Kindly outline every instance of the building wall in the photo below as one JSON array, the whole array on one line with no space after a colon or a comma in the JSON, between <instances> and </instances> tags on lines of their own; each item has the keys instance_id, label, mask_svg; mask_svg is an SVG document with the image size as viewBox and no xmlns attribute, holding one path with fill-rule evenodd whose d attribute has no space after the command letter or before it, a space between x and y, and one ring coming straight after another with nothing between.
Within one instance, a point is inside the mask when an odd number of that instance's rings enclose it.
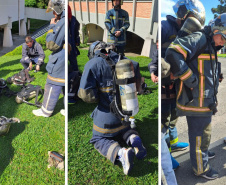
<instances>
[{"instance_id":1,"label":"building wall","mask_svg":"<svg viewBox=\"0 0 226 185\"><path fill-rule=\"evenodd\" d=\"M87 24L88 38L89 36L88 42L93 42L97 40L102 41L104 32L104 30L100 27L94 24Z\"/></svg>"},{"instance_id":2,"label":"building wall","mask_svg":"<svg viewBox=\"0 0 226 185\"><path fill-rule=\"evenodd\" d=\"M23 0L0 0L0 26L8 23L9 19L9 17L11 18L11 22L18 21L18 17L20 17L20 19L24 19L25 17L25 1ZM19 3L19 8L18 5L18 1ZM19 16L18 13L18 12L20 12Z\"/></svg>"}]
</instances>

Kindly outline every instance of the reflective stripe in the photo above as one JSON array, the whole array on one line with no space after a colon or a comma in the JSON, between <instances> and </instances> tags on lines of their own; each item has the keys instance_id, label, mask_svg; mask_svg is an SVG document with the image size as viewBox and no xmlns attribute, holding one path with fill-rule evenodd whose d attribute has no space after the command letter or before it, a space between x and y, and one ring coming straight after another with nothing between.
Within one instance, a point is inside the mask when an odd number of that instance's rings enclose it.
<instances>
[{"instance_id":1,"label":"reflective stripe","mask_svg":"<svg viewBox=\"0 0 226 185\"><path fill-rule=\"evenodd\" d=\"M47 33L47 34L52 33L53 33L53 29L50 29Z\"/></svg>"},{"instance_id":2,"label":"reflective stripe","mask_svg":"<svg viewBox=\"0 0 226 185\"><path fill-rule=\"evenodd\" d=\"M111 22L110 19L105 19L105 22Z\"/></svg>"},{"instance_id":3,"label":"reflective stripe","mask_svg":"<svg viewBox=\"0 0 226 185\"><path fill-rule=\"evenodd\" d=\"M199 78L200 83L199 84L199 106L202 107L203 107L204 101L204 95L205 83L204 68L204 60L198 60L198 64Z\"/></svg>"},{"instance_id":4,"label":"reflective stripe","mask_svg":"<svg viewBox=\"0 0 226 185\"><path fill-rule=\"evenodd\" d=\"M196 139L196 153L197 167L197 173L198 175L202 173L203 173L203 165L202 156L202 152L200 148L201 146L201 136L197 136Z\"/></svg>"},{"instance_id":5,"label":"reflective stripe","mask_svg":"<svg viewBox=\"0 0 226 185\"><path fill-rule=\"evenodd\" d=\"M113 86L109 86L111 87L107 87L99 88L100 91L106 93L107 92L108 93L112 91L113 90Z\"/></svg>"},{"instance_id":6,"label":"reflective stripe","mask_svg":"<svg viewBox=\"0 0 226 185\"><path fill-rule=\"evenodd\" d=\"M187 57L187 51L182 47L178 44L173 43L168 47L175 50L179 53L181 53L184 57L185 61Z\"/></svg>"},{"instance_id":7,"label":"reflective stripe","mask_svg":"<svg viewBox=\"0 0 226 185\"><path fill-rule=\"evenodd\" d=\"M197 58L200 59L210 60L210 55L209 54L202 54ZM216 59L214 58L216 57L211 55L213 60L214 59Z\"/></svg>"},{"instance_id":8,"label":"reflective stripe","mask_svg":"<svg viewBox=\"0 0 226 185\"><path fill-rule=\"evenodd\" d=\"M107 160L108 158L111 162L111 158L112 154L115 155L117 155L117 153L115 154L113 153L116 147L121 146L117 143L118 142L114 143L109 147L107 154L106 158L107 156Z\"/></svg>"},{"instance_id":9,"label":"reflective stripe","mask_svg":"<svg viewBox=\"0 0 226 185\"><path fill-rule=\"evenodd\" d=\"M46 113L50 114L54 111L48 111L47 108L49 104L49 102L51 95L52 91L52 87L51 86L47 100L46 107L46 109L43 105L42 108Z\"/></svg>"},{"instance_id":10,"label":"reflective stripe","mask_svg":"<svg viewBox=\"0 0 226 185\"><path fill-rule=\"evenodd\" d=\"M93 125L93 129L98 132L106 134L111 134L116 133L128 127L130 126L125 126L123 125L117 128L113 129L104 129L99 127L94 124Z\"/></svg>"},{"instance_id":11,"label":"reflective stripe","mask_svg":"<svg viewBox=\"0 0 226 185\"><path fill-rule=\"evenodd\" d=\"M193 73L190 68L184 73L184 74L179 77L182 81L184 81L191 77Z\"/></svg>"},{"instance_id":12,"label":"reflective stripe","mask_svg":"<svg viewBox=\"0 0 226 185\"><path fill-rule=\"evenodd\" d=\"M111 33L113 33L115 29L115 28L114 26L111 30Z\"/></svg>"},{"instance_id":13,"label":"reflective stripe","mask_svg":"<svg viewBox=\"0 0 226 185\"><path fill-rule=\"evenodd\" d=\"M177 102L177 108L185 111L201 112L211 112L211 110L207 107L199 107L185 106L182 105Z\"/></svg>"},{"instance_id":14,"label":"reflective stripe","mask_svg":"<svg viewBox=\"0 0 226 185\"><path fill-rule=\"evenodd\" d=\"M178 137L174 139L175 140L170 141L171 146L172 145L177 143L178 141Z\"/></svg>"},{"instance_id":15,"label":"reflective stripe","mask_svg":"<svg viewBox=\"0 0 226 185\"><path fill-rule=\"evenodd\" d=\"M183 81L181 81L180 84L179 93L178 91L177 100L178 100L181 95L183 86Z\"/></svg>"},{"instance_id":16,"label":"reflective stripe","mask_svg":"<svg viewBox=\"0 0 226 185\"><path fill-rule=\"evenodd\" d=\"M54 111L49 111L45 108L44 107L43 105L42 108L44 111L45 112L49 114L52 114L53 112Z\"/></svg>"},{"instance_id":17,"label":"reflective stripe","mask_svg":"<svg viewBox=\"0 0 226 185\"><path fill-rule=\"evenodd\" d=\"M27 60L30 58L28 57L23 58L26 60Z\"/></svg>"},{"instance_id":18,"label":"reflective stripe","mask_svg":"<svg viewBox=\"0 0 226 185\"><path fill-rule=\"evenodd\" d=\"M51 76L48 74L47 78L53 81L61 83L65 83L65 79L55 78Z\"/></svg>"}]
</instances>

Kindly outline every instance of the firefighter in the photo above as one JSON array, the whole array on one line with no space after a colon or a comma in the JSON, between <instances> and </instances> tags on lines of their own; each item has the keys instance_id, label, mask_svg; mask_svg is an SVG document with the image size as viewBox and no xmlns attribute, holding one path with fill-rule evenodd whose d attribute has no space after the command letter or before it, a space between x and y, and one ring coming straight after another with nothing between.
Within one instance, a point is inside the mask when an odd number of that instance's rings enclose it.
<instances>
[{"instance_id":1,"label":"firefighter","mask_svg":"<svg viewBox=\"0 0 226 185\"><path fill-rule=\"evenodd\" d=\"M112 72L111 67L108 63L109 60L113 61L115 64L118 62L119 56L117 53L113 52L113 46L107 44L103 42L95 41L90 47L88 57L89 55L90 60L85 66L83 74L81 80L78 95L82 100L88 103L98 103L97 107L96 107L91 116L93 119L93 136L90 141L94 146L96 150L108 159L114 164L118 161L122 163L124 175L128 175L133 167L133 159L135 155L139 159L143 159L147 153L145 148L142 143L140 136L139 137L138 132L132 129L129 124L122 124L120 119L114 114L110 110L110 105L115 96L113 96L113 76ZM137 89L139 89L141 85L141 77L139 69L139 63L132 61L134 68ZM119 145L118 141L125 141L130 148L124 148ZM128 58L123 57L121 58L128 61Z\"/></svg>"},{"instance_id":2,"label":"firefighter","mask_svg":"<svg viewBox=\"0 0 226 185\"><path fill-rule=\"evenodd\" d=\"M51 116L53 112L57 102L59 98L59 96L65 85L65 45L64 47L65 41L65 13L64 8L65 10L64 4L59 0L50 0L48 5L47 12L53 11L55 18L52 18L50 24L50 28L47 34L46 41L47 48L53 52L49 57L49 61L46 67L47 73L48 71L46 86L45 84L44 100L41 108L37 110L33 110L33 115L47 117ZM64 115L64 110L62 109L60 113Z\"/></svg>"},{"instance_id":3,"label":"firefighter","mask_svg":"<svg viewBox=\"0 0 226 185\"><path fill-rule=\"evenodd\" d=\"M207 179L214 179L218 178L218 172L213 169L208 163L209 154L208 150L211 136L211 125L212 115L216 114L217 110L217 95L219 83L219 65L217 57L217 48L224 46L226 42L226 14L222 14L214 20L210 22L209 26L205 26L203 30L194 33L184 37L178 38L170 45L166 52L166 61L170 63L172 72L175 78L179 78L176 84L177 97L176 100L177 112L178 116L186 116L188 127L188 131L190 147L190 158L193 170L195 175L203 177Z\"/></svg>"},{"instance_id":4,"label":"firefighter","mask_svg":"<svg viewBox=\"0 0 226 185\"><path fill-rule=\"evenodd\" d=\"M105 23L105 25L108 31L108 36L107 41L110 45L112 43L115 45L117 53L120 54L124 55L124 53L126 42L126 32L130 25L129 21L129 17L128 12L120 8L123 3L123 0L112 0L112 3L113 9L109 10L106 14Z\"/></svg>"}]
</instances>

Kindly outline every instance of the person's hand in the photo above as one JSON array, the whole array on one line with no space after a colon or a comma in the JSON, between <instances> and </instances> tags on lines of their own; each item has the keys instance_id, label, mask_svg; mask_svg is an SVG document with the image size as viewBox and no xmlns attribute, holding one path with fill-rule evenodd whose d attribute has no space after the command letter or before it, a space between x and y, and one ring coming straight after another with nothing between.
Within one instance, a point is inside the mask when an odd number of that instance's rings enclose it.
<instances>
[{"instance_id":1,"label":"person's hand","mask_svg":"<svg viewBox=\"0 0 226 185\"><path fill-rule=\"evenodd\" d=\"M40 65L36 65L36 71L40 71Z\"/></svg>"},{"instance_id":2,"label":"person's hand","mask_svg":"<svg viewBox=\"0 0 226 185\"><path fill-rule=\"evenodd\" d=\"M118 37L121 35L121 31L116 31L115 36Z\"/></svg>"},{"instance_id":3,"label":"person's hand","mask_svg":"<svg viewBox=\"0 0 226 185\"><path fill-rule=\"evenodd\" d=\"M29 70L31 71L33 67L32 64L32 62L30 62L29 65Z\"/></svg>"},{"instance_id":4,"label":"person's hand","mask_svg":"<svg viewBox=\"0 0 226 185\"><path fill-rule=\"evenodd\" d=\"M57 20L54 18L52 18L50 22L50 24L55 24L60 20L55 21Z\"/></svg>"},{"instance_id":5,"label":"person's hand","mask_svg":"<svg viewBox=\"0 0 226 185\"><path fill-rule=\"evenodd\" d=\"M172 72L170 74L170 79L173 80L177 79L178 78L174 76Z\"/></svg>"},{"instance_id":6,"label":"person's hand","mask_svg":"<svg viewBox=\"0 0 226 185\"><path fill-rule=\"evenodd\" d=\"M158 77L156 75L155 76L153 72L151 75L151 80L155 83L159 82L158 81Z\"/></svg>"}]
</instances>

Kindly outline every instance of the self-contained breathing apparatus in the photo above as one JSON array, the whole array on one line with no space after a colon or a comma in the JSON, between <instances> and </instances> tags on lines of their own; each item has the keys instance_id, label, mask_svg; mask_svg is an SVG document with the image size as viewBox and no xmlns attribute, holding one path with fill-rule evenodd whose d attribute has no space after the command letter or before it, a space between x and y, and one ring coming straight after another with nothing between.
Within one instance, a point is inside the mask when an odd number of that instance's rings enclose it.
<instances>
[{"instance_id":1,"label":"self-contained breathing apparatus","mask_svg":"<svg viewBox=\"0 0 226 185\"><path fill-rule=\"evenodd\" d=\"M190 18L187 18L183 26L179 32L177 38L181 38L189 35L197 31L200 31L205 34L207 39L207 43L188 61L185 62L188 63L192 61L197 58L200 54L204 53L207 47L209 52L210 58L211 67L213 79L214 89L214 103L208 106L208 107L213 113L213 115L215 115L217 111L217 107L218 101L217 103L216 88L216 71L218 67L218 63L216 60L216 66L214 70L212 57L211 53L211 49L212 39L213 34L210 26L207 26L202 29L202 25L200 23L197 19L193 17L188 17ZM188 100L189 100L187 104L193 101L193 97L192 90L185 85L182 87L186 89L185 90L187 94ZM215 57L217 60L217 54L215 51Z\"/></svg>"},{"instance_id":2,"label":"self-contained breathing apparatus","mask_svg":"<svg viewBox=\"0 0 226 185\"><path fill-rule=\"evenodd\" d=\"M134 116L138 113L139 109L137 94L136 83L134 68L133 64L129 59L123 58L120 54L117 63L114 62L108 54L109 54L112 49L113 51L114 46L98 41L96 41L91 47L88 54L89 58L93 57L96 50L101 51L97 54L104 59L111 68L113 80L113 88L112 95L113 93L113 98L112 102L108 102L110 103L110 110L116 117L120 119L122 124L125 125L131 124L131 128L135 128L135 120L133 116Z\"/></svg>"}]
</instances>

